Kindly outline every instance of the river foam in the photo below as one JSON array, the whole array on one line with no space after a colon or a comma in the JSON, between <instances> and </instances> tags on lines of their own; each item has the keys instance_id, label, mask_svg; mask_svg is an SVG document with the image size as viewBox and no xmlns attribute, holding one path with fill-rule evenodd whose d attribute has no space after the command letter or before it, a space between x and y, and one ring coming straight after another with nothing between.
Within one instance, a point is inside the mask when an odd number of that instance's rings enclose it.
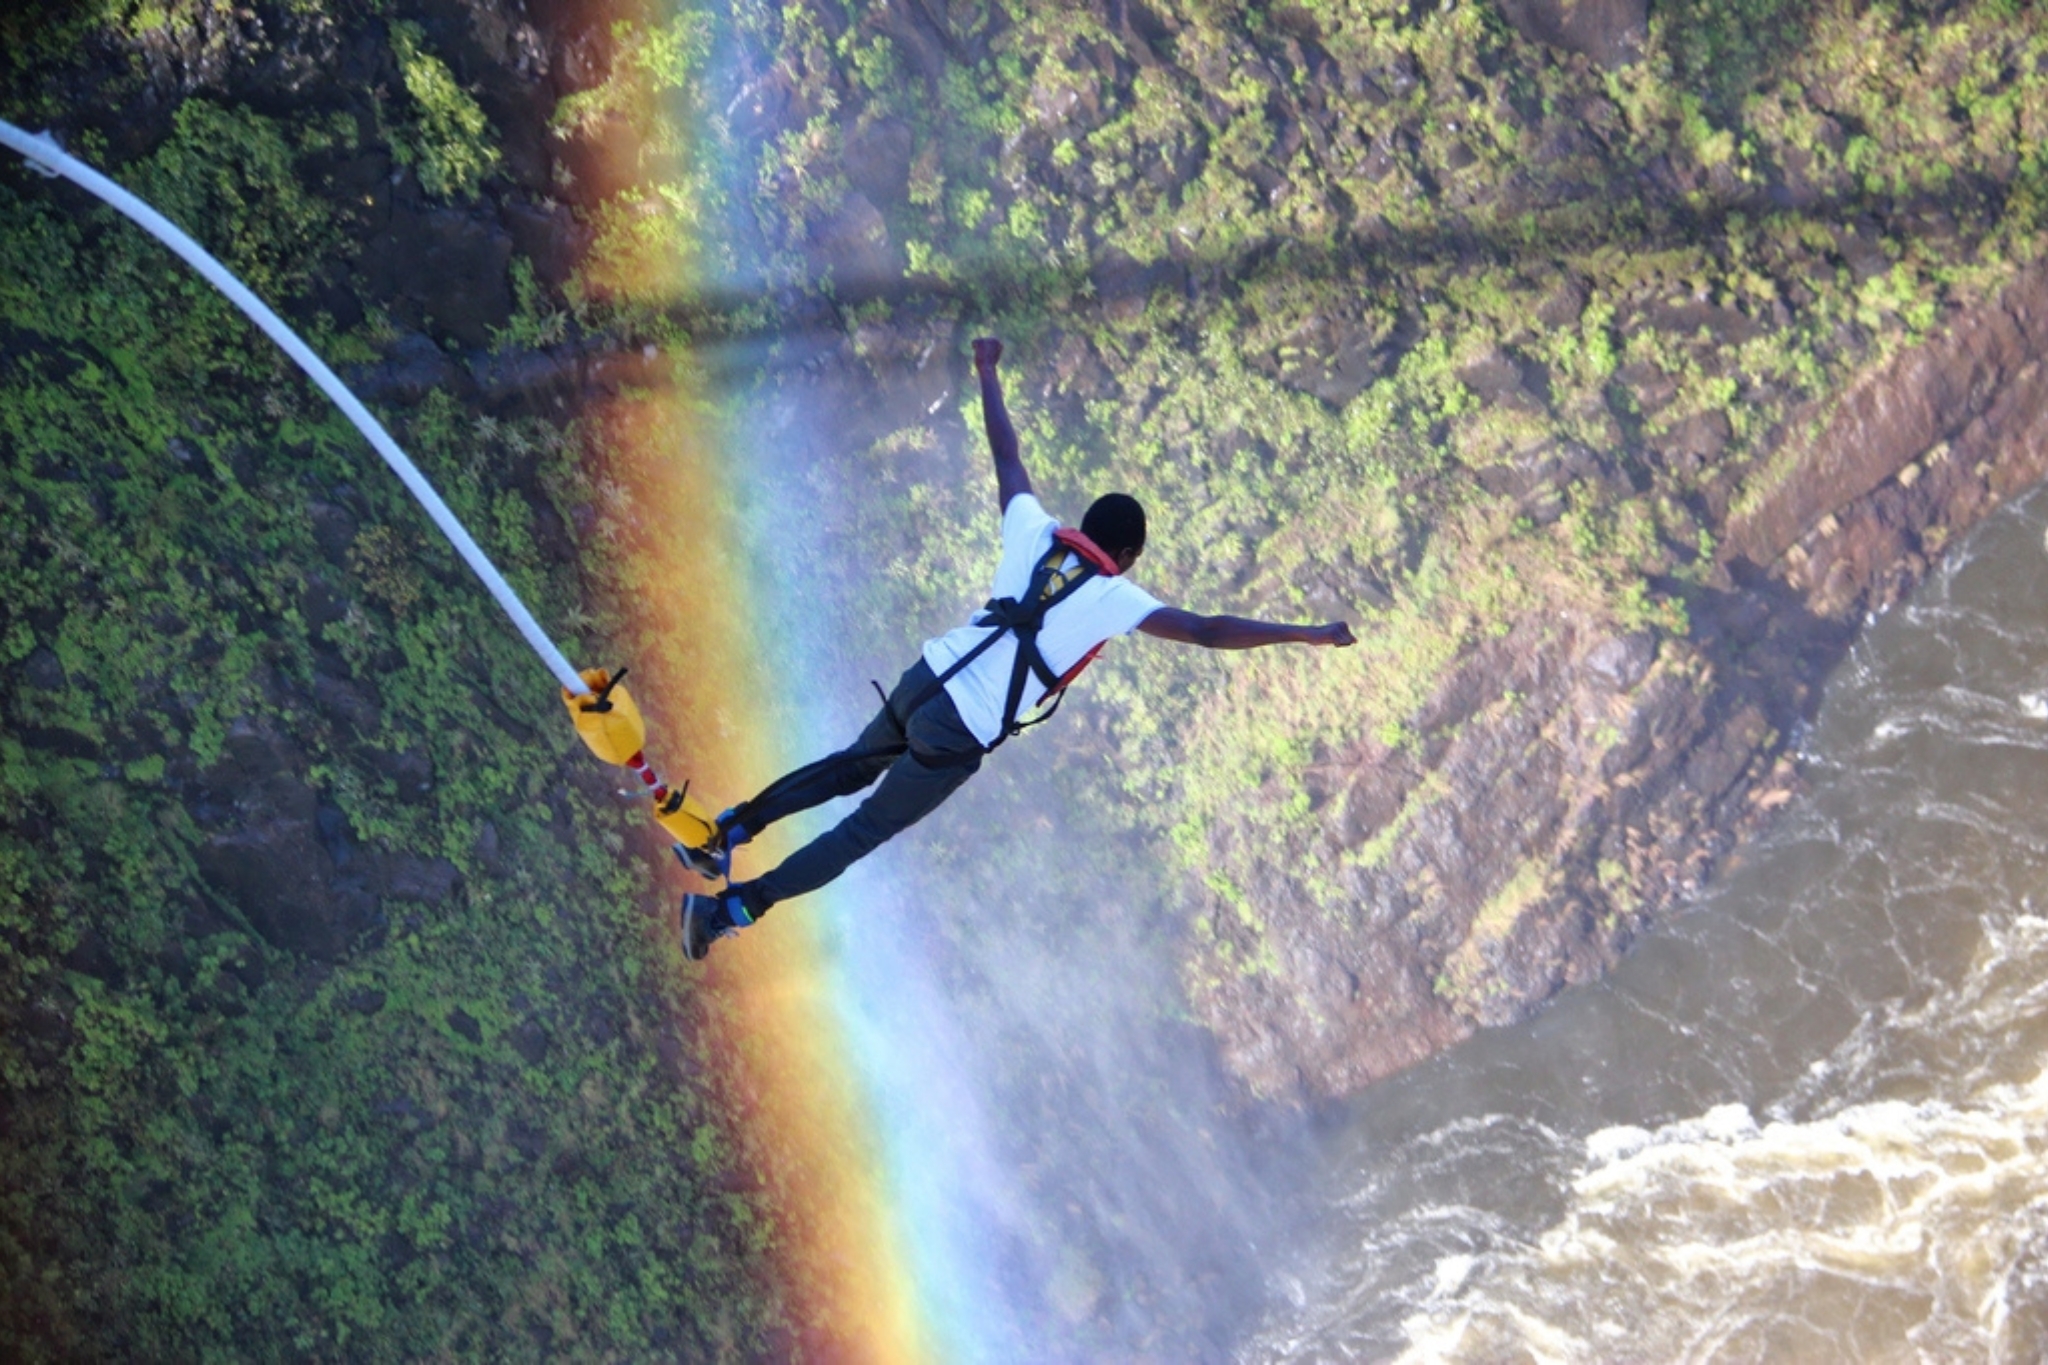
<instances>
[{"instance_id":1,"label":"river foam","mask_svg":"<svg viewBox=\"0 0 2048 1365\"><path fill-rule=\"evenodd\" d=\"M1570 1211L1529 1245L1496 1251L1405 1320L1406 1361L1779 1360L2038 1360L2043 1304L2038 1262L2048 1242L2048 1071L2022 1082L1988 1084L1961 1102L1876 1100L1803 1121L1758 1120L1745 1105L1730 1104L1651 1130L1619 1124L1586 1139L1587 1166L1570 1184ZM2027 936L2038 949L2048 925L2034 919Z\"/></svg>"}]
</instances>

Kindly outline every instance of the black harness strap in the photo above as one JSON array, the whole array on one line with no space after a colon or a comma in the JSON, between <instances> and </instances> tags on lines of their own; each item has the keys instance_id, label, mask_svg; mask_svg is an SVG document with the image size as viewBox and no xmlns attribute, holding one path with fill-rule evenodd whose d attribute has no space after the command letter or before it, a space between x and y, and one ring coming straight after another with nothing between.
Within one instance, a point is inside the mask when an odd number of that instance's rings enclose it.
<instances>
[{"instance_id":1,"label":"black harness strap","mask_svg":"<svg viewBox=\"0 0 2048 1365\"><path fill-rule=\"evenodd\" d=\"M973 625L990 627L988 634L926 687L909 709L914 712L939 693L946 683L976 660L1006 634L1015 635L1018 647L1009 682L1000 732L983 752L991 752L1007 738L1048 718L1059 702L1033 721L1018 722L1026 679L1035 675L1047 693L1057 689L1059 681L1037 646L1037 636L1046 615L1100 571L1083 557L1077 568L1062 577L1060 567L1074 551L1057 541L1035 570L1022 598L990 598ZM971 760L975 755L914 757L930 766L946 766Z\"/></svg>"}]
</instances>

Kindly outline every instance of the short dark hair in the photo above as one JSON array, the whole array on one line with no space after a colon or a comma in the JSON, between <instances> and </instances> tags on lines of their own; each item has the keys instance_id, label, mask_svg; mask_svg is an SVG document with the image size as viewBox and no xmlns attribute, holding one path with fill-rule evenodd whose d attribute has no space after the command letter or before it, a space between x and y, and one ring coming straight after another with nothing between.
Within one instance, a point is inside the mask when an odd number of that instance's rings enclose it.
<instances>
[{"instance_id":1,"label":"short dark hair","mask_svg":"<svg viewBox=\"0 0 2048 1365\"><path fill-rule=\"evenodd\" d=\"M1127 550L1142 551L1146 542L1147 528L1144 510L1136 499L1125 493L1110 493L1100 497L1089 507L1082 521L1081 532L1112 558Z\"/></svg>"}]
</instances>

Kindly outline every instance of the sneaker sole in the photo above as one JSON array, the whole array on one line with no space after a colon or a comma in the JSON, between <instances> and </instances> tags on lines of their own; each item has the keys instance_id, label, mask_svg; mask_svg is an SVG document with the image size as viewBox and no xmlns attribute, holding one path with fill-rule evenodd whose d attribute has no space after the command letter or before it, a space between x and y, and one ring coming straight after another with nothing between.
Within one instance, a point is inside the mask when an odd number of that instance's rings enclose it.
<instances>
[{"instance_id":1,"label":"sneaker sole","mask_svg":"<svg viewBox=\"0 0 2048 1365\"><path fill-rule=\"evenodd\" d=\"M688 870L709 880L723 880L729 875L730 854L717 855L706 849L693 848L676 842L671 848L680 863Z\"/></svg>"},{"instance_id":2,"label":"sneaker sole","mask_svg":"<svg viewBox=\"0 0 2048 1365\"><path fill-rule=\"evenodd\" d=\"M711 913L716 907L716 902L710 897L694 894L684 896L681 907L681 927L682 947L687 960L700 961L705 958L715 937L707 937L704 941L701 951L692 951L693 941L692 929L696 916L701 913Z\"/></svg>"}]
</instances>

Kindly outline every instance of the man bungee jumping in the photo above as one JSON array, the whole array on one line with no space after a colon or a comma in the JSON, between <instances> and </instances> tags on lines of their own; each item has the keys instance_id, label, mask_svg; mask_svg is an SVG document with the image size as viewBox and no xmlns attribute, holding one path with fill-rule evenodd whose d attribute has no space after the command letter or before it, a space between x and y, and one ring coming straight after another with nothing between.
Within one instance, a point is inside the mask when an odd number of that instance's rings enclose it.
<instances>
[{"instance_id":1,"label":"man bungee jumping","mask_svg":"<svg viewBox=\"0 0 2048 1365\"><path fill-rule=\"evenodd\" d=\"M1219 650L1291 643L1347 647L1355 642L1348 624L1295 625L1221 615L1203 616L1164 605L1123 576L1139 558L1147 538L1143 507L1126 493L1108 493L1090 505L1078 532L1058 526L1034 496L998 380L1001 341L983 337L972 344L1001 507L1002 552L990 599L970 623L930 640L852 746L780 778L750 800L723 813L707 846L677 849L690 868L713 880L729 875L731 851L782 818L881 783L848 817L764 874L712 894L688 894L682 904L682 944L689 959L702 959L714 941L753 923L772 905L824 886L876 847L930 813L977 770L984 755L1034 721L1019 721L1028 692L1038 708L1057 698L1106 641L1134 630L1157 638Z\"/></svg>"}]
</instances>

